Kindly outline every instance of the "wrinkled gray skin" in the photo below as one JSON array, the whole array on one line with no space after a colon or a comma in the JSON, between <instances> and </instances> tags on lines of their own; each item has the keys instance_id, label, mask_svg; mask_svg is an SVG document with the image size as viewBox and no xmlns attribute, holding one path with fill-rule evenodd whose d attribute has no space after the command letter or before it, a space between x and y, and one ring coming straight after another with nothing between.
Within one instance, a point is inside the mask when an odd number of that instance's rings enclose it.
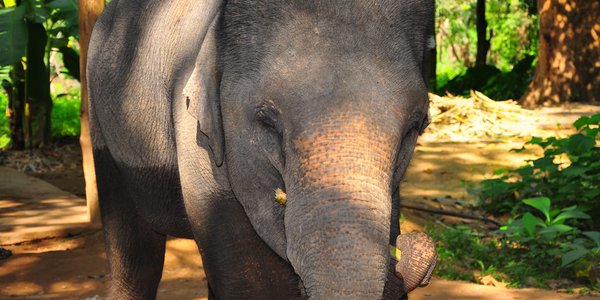
<instances>
[{"instance_id":1,"label":"wrinkled gray skin","mask_svg":"<svg viewBox=\"0 0 600 300\"><path fill-rule=\"evenodd\" d=\"M426 125L428 102L423 76L423 56L433 17L433 0L345 1L206 1L112 0L93 30L88 63L91 125L101 209L112 277L111 295L116 299L153 299L162 271L166 235L194 238L202 254L212 299L290 299L304 297L319 299L399 299L402 295L399 279L391 273L388 247L399 233L398 184L413 151L419 131ZM274 201L274 189L286 189L288 200L286 207Z\"/></svg>"}]
</instances>

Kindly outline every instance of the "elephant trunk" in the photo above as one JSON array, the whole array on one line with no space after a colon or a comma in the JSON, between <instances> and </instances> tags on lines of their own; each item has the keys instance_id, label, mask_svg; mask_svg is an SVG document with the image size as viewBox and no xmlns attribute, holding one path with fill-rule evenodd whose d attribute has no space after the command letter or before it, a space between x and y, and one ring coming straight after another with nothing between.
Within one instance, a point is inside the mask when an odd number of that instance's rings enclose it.
<instances>
[{"instance_id":1,"label":"elephant trunk","mask_svg":"<svg viewBox=\"0 0 600 300\"><path fill-rule=\"evenodd\" d=\"M382 299L384 286L388 273L389 212L370 204L377 201L382 207L384 201L390 202L386 197L372 195L382 190L371 192L362 191L342 192L333 189L321 191L308 195L304 198L295 198L296 202L314 203L310 205L294 205L290 203L290 211L303 210L306 217L286 220L286 232L288 236L288 256L292 264L302 279L309 297L316 299Z\"/></svg>"},{"instance_id":2,"label":"elephant trunk","mask_svg":"<svg viewBox=\"0 0 600 300\"><path fill-rule=\"evenodd\" d=\"M294 173L289 174L286 183L294 182L287 187L288 199L285 216L288 258L303 282L308 297L315 299L382 299L388 273L391 208L391 184L395 138L374 131L360 122L352 122L339 130L321 126L315 134L300 137L294 141L294 156L289 162Z\"/></svg>"}]
</instances>

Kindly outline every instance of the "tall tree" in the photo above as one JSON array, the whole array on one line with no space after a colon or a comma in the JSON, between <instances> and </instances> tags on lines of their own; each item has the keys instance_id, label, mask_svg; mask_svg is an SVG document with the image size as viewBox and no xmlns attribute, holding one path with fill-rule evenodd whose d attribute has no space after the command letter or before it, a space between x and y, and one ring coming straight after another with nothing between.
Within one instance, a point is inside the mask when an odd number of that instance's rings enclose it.
<instances>
[{"instance_id":1,"label":"tall tree","mask_svg":"<svg viewBox=\"0 0 600 300\"><path fill-rule=\"evenodd\" d=\"M566 102L600 102L600 24L598 20L598 12L600 12L600 1L594 0L538 0L538 6L540 22L538 61L534 77L527 91L520 101L525 105L530 106L556 104Z\"/></svg>"},{"instance_id":2,"label":"tall tree","mask_svg":"<svg viewBox=\"0 0 600 300\"><path fill-rule=\"evenodd\" d=\"M487 54L490 48L491 44L490 45L491 35L489 39L487 36L487 29L488 25L485 14L486 10L486 0L477 0L476 9L476 22L477 40L476 65L482 65L486 64L487 58Z\"/></svg>"},{"instance_id":3,"label":"tall tree","mask_svg":"<svg viewBox=\"0 0 600 300\"><path fill-rule=\"evenodd\" d=\"M73 2L64 0L17 0L15 1L2 1L3 7L0 11L0 67L11 66L11 81L3 82L3 87L8 93L10 102L9 117L11 124L12 147L17 148L27 147L32 148L41 147L47 144L51 138L51 117L52 101L50 93L50 71L49 57L51 52L61 44L65 44L73 29L77 27L72 25L77 17L77 7Z\"/></svg>"},{"instance_id":4,"label":"tall tree","mask_svg":"<svg viewBox=\"0 0 600 300\"><path fill-rule=\"evenodd\" d=\"M81 125L80 142L83 159L83 167L86 189L86 198L90 222L97 225L100 225L100 215L98 203L98 194L96 184L96 180L89 125L88 104L87 81L86 67L88 47L91 35L92 29L105 4L104 0L78 0L79 8L79 24L80 46L80 72L81 94L81 102L80 121Z\"/></svg>"},{"instance_id":5,"label":"tall tree","mask_svg":"<svg viewBox=\"0 0 600 300\"><path fill-rule=\"evenodd\" d=\"M31 148L42 147L48 144L51 138L51 121L52 99L50 94L49 69L46 63L45 57L48 40L48 36L46 30L42 24L29 21L27 22L28 34L28 38L26 54L27 60L27 68L25 76L25 112L26 122L25 127L27 147Z\"/></svg>"}]
</instances>

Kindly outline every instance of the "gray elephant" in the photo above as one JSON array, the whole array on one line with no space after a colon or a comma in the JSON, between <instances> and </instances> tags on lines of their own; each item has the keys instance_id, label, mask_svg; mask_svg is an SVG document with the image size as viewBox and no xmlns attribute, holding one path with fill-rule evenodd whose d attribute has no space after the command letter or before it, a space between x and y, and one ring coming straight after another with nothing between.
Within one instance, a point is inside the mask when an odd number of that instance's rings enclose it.
<instances>
[{"instance_id":1,"label":"gray elephant","mask_svg":"<svg viewBox=\"0 0 600 300\"><path fill-rule=\"evenodd\" d=\"M418 136L428 122L428 100L424 78L424 57L434 15L434 0L276 1L112 0L98 20L91 39L88 68L91 126L101 212L112 279L110 296L115 299L154 299L160 279L167 235L195 239L203 259L211 299L397 299L428 280L436 260L431 240L424 234L400 234L398 184L408 164ZM275 200L274 191L283 191ZM401 252L400 259L391 254Z\"/></svg>"}]
</instances>

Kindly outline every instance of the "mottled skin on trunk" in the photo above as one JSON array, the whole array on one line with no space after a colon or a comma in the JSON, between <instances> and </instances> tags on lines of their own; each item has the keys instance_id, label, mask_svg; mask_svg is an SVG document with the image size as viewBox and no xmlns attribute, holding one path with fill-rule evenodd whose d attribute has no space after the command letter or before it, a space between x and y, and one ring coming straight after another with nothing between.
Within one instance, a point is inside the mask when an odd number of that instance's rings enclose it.
<instances>
[{"instance_id":1,"label":"mottled skin on trunk","mask_svg":"<svg viewBox=\"0 0 600 300\"><path fill-rule=\"evenodd\" d=\"M329 299L342 297L348 299L380 299L387 276L391 204L391 178L396 144L399 140L397 132L386 132L386 128L393 128L371 116L343 115L330 116L307 126L307 132L300 133L292 142L293 152L289 160L290 170L285 182L293 182L288 187L289 200L285 217L286 235L288 239L288 258L303 280L308 294L315 299Z\"/></svg>"},{"instance_id":2,"label":"mottled skin on trunk","mask_svg":"<svg viewBox=\"0 0 600 300\"><path fill-rule=\"evenodd\" d=\"M398 183L408 164L419 132L426 123L427 101L423 62L433 11L432 0L334 1L206 1L112 0L95 28L90 46L88 69L91 103L90 114L101 210L112 276L112 296L117 299L153 299L161 274L166 234L195 239L202 254L212 299L291 299L304 296L315 299L399 299L404 292L387 248L398 236ZM274 200L275 189L286 189L288 201L285 207Z\"/></svg>"}]
</instances>

